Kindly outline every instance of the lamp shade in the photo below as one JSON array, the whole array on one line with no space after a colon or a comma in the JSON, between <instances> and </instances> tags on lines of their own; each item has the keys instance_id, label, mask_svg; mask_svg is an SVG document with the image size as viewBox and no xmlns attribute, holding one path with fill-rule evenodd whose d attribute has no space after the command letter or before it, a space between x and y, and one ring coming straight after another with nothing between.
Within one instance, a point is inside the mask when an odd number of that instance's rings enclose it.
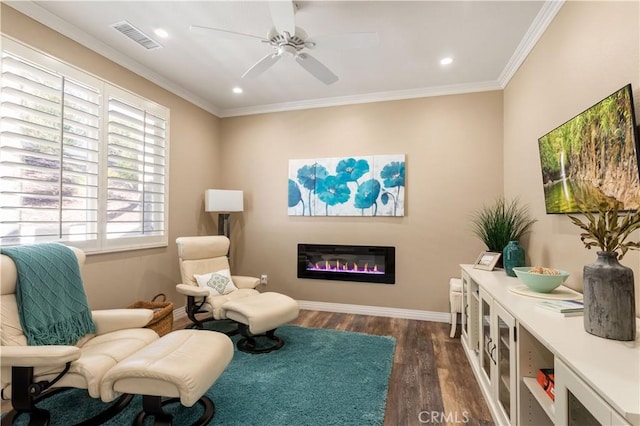
<instances>
[{"instance_id":1,"label":"lamp shade","mask_svg":"<svg viewBox=\"0 0 640 426\"><path fill-rule=\"evenodd\" d=\"M235 212L243 212L243 191L239 190L228 190L210 189L205 191L205 211L210 212L218 212L222 213Z\"/></svg>"}]
</instances>

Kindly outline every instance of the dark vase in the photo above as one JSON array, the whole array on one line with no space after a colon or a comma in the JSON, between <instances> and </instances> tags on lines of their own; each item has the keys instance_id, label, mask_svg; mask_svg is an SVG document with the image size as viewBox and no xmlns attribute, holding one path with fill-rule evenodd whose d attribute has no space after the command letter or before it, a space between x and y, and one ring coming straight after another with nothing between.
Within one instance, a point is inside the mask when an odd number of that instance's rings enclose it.
<instances>
[{"instance_id":1,"label":"dark vase","mask_svg":"<svg viewBox=\"0 0 640 426\"><path fill-rule=\"evenodd\" d=\"M584 328L590 334L609 339L623 341L635 341L636 331L634 277L631 269L620 264L617 259L618 254L610 252L598 252L596 262L585 266L583 271L584 321Z\"/></svg>"},{"instance_id":2,"label":"dark vase","mask_svg":"<svg viewBox=\"0 0 640 426\"><path fill-rule=\"evenodd\" d=\"M512 268L516 267L525 266L525 255L524 248L520 246L518 241L510 241L505 247L503 251L503 262L505 271L508 276L515 277L516 275Z\"/></svg>"}]
</instances>

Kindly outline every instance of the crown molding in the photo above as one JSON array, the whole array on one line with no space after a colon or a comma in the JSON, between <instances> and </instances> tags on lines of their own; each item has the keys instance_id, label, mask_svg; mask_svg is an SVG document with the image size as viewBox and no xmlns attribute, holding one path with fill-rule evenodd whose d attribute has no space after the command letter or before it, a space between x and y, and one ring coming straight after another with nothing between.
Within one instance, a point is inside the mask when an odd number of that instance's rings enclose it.
<instances>
[{"instance_id":1,"label":"crown molding","mask_svg":"<svg viewBox=\"0 0 640 426\"><path fill-rule=\"evenodd\" d=\"M237 108L222 109L208 101L172 82L159 74L58 17L30 0L5 0L6 4L24 14L148 80L220 118L224 118L269 113L379 102L471 93L504 89L560 9L565 0L554 0L546 1L512 56L497 80L413 89L370 93L366 94L316 99Z\"/></svg>"},{"instance_id":2,"label":"crown molding","mask_svg":"<svg viewBox=\"0 0 640 426\"><path fill-rule=\"evenodd\" d=\"M338 97L325 98L309 100L256 106L221 110L219 117L223 118L268 113L338 106L399 100L461 94L497 90L501 90L502 86L496 81L487 81L483 82L467 83L453 85L439 86L405 90L378 92L366 94Z\"/></svg>"},{"instance_id":3,"label":"crown molding","mask_svg":"<svg viewBox=\"0 0 640 426\"><path fill-rule=\"evenodd\" d=\"M5 3L19 12L56 31L78 43L150 81L172 93L219 117L220 111L216 106L174 83L150 69L102 42L73 25L55 15L31 1L17 0L4 1Z\"/></svg>"},{"instance_id":4,"label":"crown molding","mask_svg":"<svg viewBox=\"0 0 640 426\"><path fill-rule=\"evenodd\" d=\"M541 37L564 4L564 0L551 0L544 3L541 9L532 23L529 28L497 80L501 87L504 89Z\"/></svg>"}]
</instances>

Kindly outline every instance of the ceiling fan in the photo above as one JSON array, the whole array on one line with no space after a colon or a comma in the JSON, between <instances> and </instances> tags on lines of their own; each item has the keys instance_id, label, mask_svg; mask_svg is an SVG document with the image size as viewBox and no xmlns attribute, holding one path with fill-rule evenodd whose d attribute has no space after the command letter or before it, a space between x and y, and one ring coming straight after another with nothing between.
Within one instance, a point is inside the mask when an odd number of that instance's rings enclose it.
<instances>
[{"instance_id":1,"label":"ceiling fan","mask_svg":"<svg viewBox=\"0 0 640 426\"><path fill-rule=\"evenodd\" d=\"M241 33L219 28L214 28L196 25L191 25L190 30L198 33L215 35L232 39L254 39L271 46L275 50L265 56L253 65L243 74L242 78L255 78L263 73L285 56L293 57L298 64L317 79L328 85L338 81L338 77L326 66L304 50L318 47L341 48L355 48L372 47L378 45L378 36L376 32L348 33L309 37L304 30L295 26L295 12L296 6L293 1L286 1L272 1L268 2L274 26L268 33L266 38L250 34Z\"/></svg>"}]
</instances>

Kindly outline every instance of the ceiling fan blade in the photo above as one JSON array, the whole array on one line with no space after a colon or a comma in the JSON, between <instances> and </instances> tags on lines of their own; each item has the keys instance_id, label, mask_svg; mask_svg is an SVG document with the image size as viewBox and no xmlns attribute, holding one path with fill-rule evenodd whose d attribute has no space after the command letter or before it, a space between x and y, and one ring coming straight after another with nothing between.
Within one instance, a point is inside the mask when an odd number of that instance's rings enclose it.
<instances>
[{"instance_id":1,"label":"ceiling fan blade","mask_svg":"<svg viewBox=\"0 0 640 426\"><path fill-rule=\"evenodd\" d=\"M208 27L195 25L191 25L189 28L192 32L205 35L214 35L228 39L237 40L257 39L263 41L269 41L263 37L253 35L215 28Z\"/></svg>"},{"instance_id":2,"label":"ceiling fan blade","mask_svg":"<svg viewBox=\"0 0 640 426\"><path fill-rule=\"evenodd\" d=\"M362 33L348 33L323 35L312 37L306 40L306 45L313 48L317 47L337 49L344 48L369 48L379 46L379 38L377 32L364 32ZM309 45L309 43L313 43L313 45Z\"/></svg>"},{"instance_id":3,"label":"ceiling fan blade","mask_svg":"<svg viewBox=\"0 0 640 426\"><path fill-rule=\"evenodd\" d=\"M310 55L305 53L300 53L295 58L298 63L306 70L315 77L324 83L329 85L338 81L338 77L324 65L316 59Z\"/></svg>"},{"instance_id":4,"label":"ceiling fan blade","mask_svg":"<svg viewBox=\"0 0 640 426\"><path fill-rule=\"evenodd\" d=\"M287 32L292 36L295 34L295 6L292 0L276 0L272 1L269 1L269 6L274 26L280 34Z\"/></svg>"},{"instance_id":5,"label":"ceiling fan blade","mask_svg":"<svg viewBox=\"0 0 640 426\"><path fill-rule=\"evenodd\" d=\"M258 76L264 72L273 65L280 60L281 56L276 53L272 53L267 55L261 59L257 62L243 74L242 78L254 78Z\"/></svg>"}]
</instances>

